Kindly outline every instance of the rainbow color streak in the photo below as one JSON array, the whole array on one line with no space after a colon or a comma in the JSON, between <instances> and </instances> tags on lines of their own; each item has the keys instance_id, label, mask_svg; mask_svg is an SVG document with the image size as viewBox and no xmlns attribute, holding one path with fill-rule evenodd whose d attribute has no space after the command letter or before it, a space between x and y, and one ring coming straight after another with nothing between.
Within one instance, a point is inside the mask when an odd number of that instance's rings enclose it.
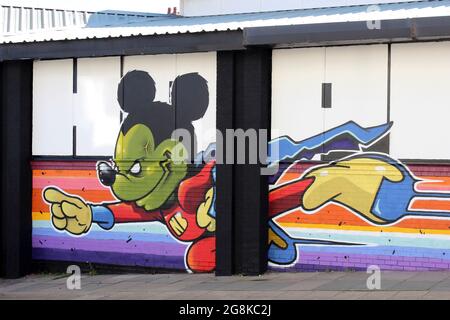
<instances>
[{"instance_id":1,"label":"rainbow color streak","mask_svg":"<svg viewBox=\"0 0 450 320\"><path fill-rule=\"evenodd\" d=\"M42 190L49 186L56 186L72 194L77 195L89 202L96 203L116 200L108 188L102 185L97 177L96 162L89 161L73 162L37 161L32 164L33 172L32 213L33 227L32 242L33 250L33 259L42 260L85 262L132 266L146 266L156 268L185 270L185 252L188 244L175 240L163 225L157 222L145 223L127 223L115 225L114 230L106 232L97 225L93 225L88 233L82 236L73 236L64 231L59 231L54 228L50 219L49 205L42 200Z\"/></svg>"},{"instance_id":2,"label":"rainbow color streak","mask_svg":"<svg viewBox=\"0 0 450 320\"><path fill-rule=\"evenodd\" d=\"M406 216L395 222L381 225L368 221L348 208L332 201L313 213L305 210L300 206L274 218L274 222L293 239L309 239L333 241L338 245L302 244L297 246L297 259L292 263L285 265L270 263L271 268L282 271L301 270L341 270L345 269L364 270L371 265L376 265L385 270L437 270L450 269L450 199L446 198L417 198L412 201L410 209L414 211L431 212L449 212L449 217L417 216ZM408 168L416 177L422 179L415 186L417 191L429 193L450 193L450 165L409 165ZM299 179L304 176L304 172L311 169L315 164L302 162L297 162L285 170L272 187L279 186ZM271 257L269 252L269 259L277 261L277 257ZM347 245L351 243L360 245Z\"/></svg>"}]
</instances>

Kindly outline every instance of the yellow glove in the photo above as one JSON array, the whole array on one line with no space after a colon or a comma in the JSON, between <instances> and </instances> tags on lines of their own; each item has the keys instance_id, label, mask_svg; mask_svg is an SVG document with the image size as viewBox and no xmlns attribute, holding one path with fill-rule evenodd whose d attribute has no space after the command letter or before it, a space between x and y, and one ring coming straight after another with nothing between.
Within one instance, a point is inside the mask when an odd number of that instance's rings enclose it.
<instances>
[{"instance_id":1,"label":"yellow glove","mask_svg":"<svg viewBox=\"0 0 450 320\"><path fill-rule=\"evenodd\" d=\"M303 196L303 207L307 210L314 210L331 201L335 201L342 204L375 222L384 223L382 219L372 214L371 209L382 181L386 179L393 182L400 182L403 178L403 174L399 169L385 161L380 159L364 157L356 157L342 160L332 164L320 167L309 172L304 178L314 177L314 183L308 188Z\"/></svg>"},{"instance_id":2,"label":"yellow glove","mask_svg":"<svg viewBox=\"0 0 450 320\"><path fill-rule=\"evenodd\" d=\"M186 231L188 223L186 219L179 213L176 213L169 221L169 223L177 236L180 236Z\"/></svg>"},{"instance_id":3,"label":"yellow glove","mask_svg":"<svg viewBox=\"0 0 450 320\"><path fill-rule=\"evenodd\" d=\"M92 211L90 206L77 196L67 194L62 191L52 187L44 189L43 195L44 199L51 205L52 222L56 229L61 230L65 230L70 233L76 235L80 235L87 232L89 230L92 223Z\"/></svg>"},{"instance_id":4,"label":"yellow glove","mask_svg":"<svg viewBox=\"0 0 450 320\"><path fill-rule=\"evenodd\" d=\"M210 188L205 195L205 201L201 203L197 210L197 223L200 227L205 228L210 232L214 232L216 228L216 220L208 214L210 208L212 204L214 193L214 188Z\"/></svg>"}]
</instances>

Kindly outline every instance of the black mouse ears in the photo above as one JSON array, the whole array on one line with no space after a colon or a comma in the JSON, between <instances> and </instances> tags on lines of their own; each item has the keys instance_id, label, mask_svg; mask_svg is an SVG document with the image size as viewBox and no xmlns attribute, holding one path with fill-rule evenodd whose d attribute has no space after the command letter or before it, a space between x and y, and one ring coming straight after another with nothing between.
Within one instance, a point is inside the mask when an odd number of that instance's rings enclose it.
<instances>
[{"instance_id":1,"label":"black mouse ears","mask_svg":"<svg viewBox=\"0 0 450 320\"><path fill-rule=\"evenodd\" d=\"M128 113L132 113L137 112L141 107L147 106L154 101L156 91L155 82L151 76L145 71L134 70L126 73L121 79L118 87L117 96L119 104L122 110Z\"/></svg>"},{"instance_id":2,"label":"black mouse ears","mask_svg":"<svg viewBox=\"0 0 450 320\"><path fill-rule=\"evenodd\" d=\"M174 81L171 90L171 103L176 109L178 114L182 115L182 121L189 122L202 118L208 108L209 102L209 93L207 80L197 73L189 73L178 76Z\"/></svg>"},{"instance_id":3,"label":"black mouse ears","mask_svg":"<svg viewBox=\"0 0 450 320\"><path fill-rule=\"evenodd\" d=\"M207 80L197 73L188 73L176 77L172 85L171 92L171 103L177 115L177 119L186 124L203 117L209 105L209 93ZM120 81L118 88L117 96L119 104L122 110L128 113L146 112L144 108L151 108L151 103L154 102L156 90L155 83L153 79L146 71L134 70L125 74Z\"/></svg>"}]
</instances>

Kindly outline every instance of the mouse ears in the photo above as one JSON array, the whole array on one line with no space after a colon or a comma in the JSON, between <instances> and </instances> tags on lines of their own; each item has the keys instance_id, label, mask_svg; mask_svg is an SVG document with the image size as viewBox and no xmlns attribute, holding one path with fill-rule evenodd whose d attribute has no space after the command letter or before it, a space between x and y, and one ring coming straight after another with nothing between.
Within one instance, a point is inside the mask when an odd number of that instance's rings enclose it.
<instances>
[{"instance_id":1,"label":"mouse ears","mask_svg":"<svg viewBox=\"0 0 450 320\"><path fill-rule=\"evenodd\" d=\"M177 119L182 123L188 124L203 117L209 105L209 93L207 80L197 73L188 73L176 77L171 88L171 105L176 108L171 110L177 114ZM125 74L120 81L117 93L117 98L120 106L123 111L131 114L135 113L152 112L157 110L150 111L151 105L154 101L156 92L155 81L147 72L139 70L133 70ZM150 106L150 109L145 108Z\"/></svg>"},{"instance_id":2,"label":"mouse ears","mask_svg":"<svg viewBox=\"0 0 450 320\"><path fill-rule=\"evenodd\" d=\"M174 80L171 91L171 103L176 109L178 114L182 114L182 120L187 123L197 120L203 117L209 105L209 93L207 80L197 73L188 73L179 76Z\"/></svg>"},{"instance_id":3,"label":"mouse ears","mask_svg":"<svg viewBox=\"0 0 450 320\"><path fill-rule=\"evenodd\" d=\"M118 101L121 108L124 112L131 113L137 112L142 107L148 105L154 101L156 91L155 82L151 76L145 71L134 70L127 73L121 79L118 87L117 96Z\"/></svg>"}]
</instances>

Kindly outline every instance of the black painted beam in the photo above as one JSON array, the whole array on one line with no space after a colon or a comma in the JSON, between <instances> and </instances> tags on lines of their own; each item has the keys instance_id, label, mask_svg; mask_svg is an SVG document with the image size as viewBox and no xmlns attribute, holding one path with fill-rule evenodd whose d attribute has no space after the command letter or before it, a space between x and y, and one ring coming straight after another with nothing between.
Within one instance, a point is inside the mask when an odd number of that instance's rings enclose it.
<instances>
[{"instance_id":1,"label":"black painted beam","mask_svg":"<svg viewBox=\"0 0 450 320\"><path fill-rule=\"evenodd\" d=\"M0 61L26 59L40 59L73 58L129 55L185 53L230 50L239 50L244 49L242 42L242 31L230 31L228 32L211 32L176 34L125 37L113 38L106 38L75 40L52 41L44 42L18 43L4 44L0 45Z\"/></svg>"},{"instance_id":2,"label":"black painted beam","mask_svg":"<svg viewBox=\"0 0 450 320\"><path fill-rule=\"evenodd\" d=\"M1 99L1 190L2 197L0 214L1 226L1 255L0 264L1 276L9 278L16 278L24 275L30 270L31 262L31 194L32 190L30 161L31 155L32 87L32 61L27 61L1 62Z\"/></svg>"},{"instance_id":3,"label":"black painted beam","mask_svg":"<svg viewBox=\"0 0 450 320\"><path fill-rule=\"evenodd\" d=\"M218 191L216 199L216 212L218 213L216 219L216 275L221 276L228 276L234 274L234 251L233 238L234 234L233 229L233 207L234 199L233 195L234 177L234 169L233 165L224 163L227 150L223 139L227 129L234 129L234 80L235 74L234 70L235 56L235 52L231 51L222 51L217 53L217 98L216 121L217 130L222 133L215 139L218 146L217 150L222 152L216 153L216 158L220 159L216 165L216 188Z\"/></svg>"},{"instance_id":4,"label":"black painted beam","mask_svg":"<svg viewBox=\"0 0 450 320\"><path fill-rule=\"evenodd\" d=\"M379 29L370 28L367 21L324 23L297 25L292 25L248 28L244 29L243 41L245 46L258 45L268 45L276 47L303 46L329 45L346 44L370 43L408 42L421 40L450 39L450 16L443 17L432 17L408 19L403 19L381 20Z\"/></svg>"},{"instance_id":5,"label":"black painted beam","mask_svg":"<svg viewBox=\"0 0 450 320\"><path fill-rule=\"evenodd\" d=\"M261 169L264 165L259 160L257 164L235 164L234 204L235 222L236 233L234 238L236 249L235 253L236 267L236 273L251 275L263 274L267 268L268 206L268 183L267 176L261 175ZM272 50L265 48L249 48L249 50L237 52L236 56L235 99L235 128L244 130L253 129L258 131L261 129L270 130L271 88L271 62Z\"/></svg>"},{"instance_id":6,"label":"black painted beam","mask_svg":"<svg viewBox=\"0 0 450 320\"><path fill-rule=\"evenodd\" d=\"M3 264L1 261L4 260L5 255L4 251L3 238L2 233L3 235L3 217L0 211L0 277L3 277L5 272ZM0 62L0 119L0 123L3 124L3 113L1 110L3 110L3 63ZM0 200L2 204L5 200L6 202L6 198L3 194L1 184L0 185ZM3 140L2 142L3 133L0 128L0 148L3 148ZM0 161L1 173L3 176L3 160L0 156Z\"/></svg>"},{"instance_id":7,"label":"black painted beam","mask_svg":"<svg viewBox=\"0 0 450 320\"><path fill-rule=\"evenodd\" d=\"M367 21L342 22L244 28L244 30L190 33L106 38L16 43L4 43L0 45L0 61L27 59L43 59L95 57L125 55L202 52L215 51L243 50L248 46L296 47L347 44L405 42L444 39L450 39L450 15L441 17L431 17L382 20L380 29L370 29Z\"/></svg>"},{"instance_id":8,"label":"black painted beam","mask_svg":"<svg viewBox=\"0 0 450 320\"><path fill-rule=\"evenodd\" d=\"M217 165L217 242L217 275L228 275L233 274L256 275L264 273L267 269L268 205L268 182L267 177L260 174L265 162L258 159L257 163L249 163L249 143L245 147L247 161L242 164L237 163L237 139L232 150L225 150L233 153L234 164ZM244 51L228 52L222 52L218 54L218 78L217 123L218 129L222 131L222 135L226 137L225 129L254 130L258 133L260 129L270 130L271 88L271 49L263 48L250 48ZM229 145L230 141L226 141L225 145Z\"/></svg>"}]
</instances>

